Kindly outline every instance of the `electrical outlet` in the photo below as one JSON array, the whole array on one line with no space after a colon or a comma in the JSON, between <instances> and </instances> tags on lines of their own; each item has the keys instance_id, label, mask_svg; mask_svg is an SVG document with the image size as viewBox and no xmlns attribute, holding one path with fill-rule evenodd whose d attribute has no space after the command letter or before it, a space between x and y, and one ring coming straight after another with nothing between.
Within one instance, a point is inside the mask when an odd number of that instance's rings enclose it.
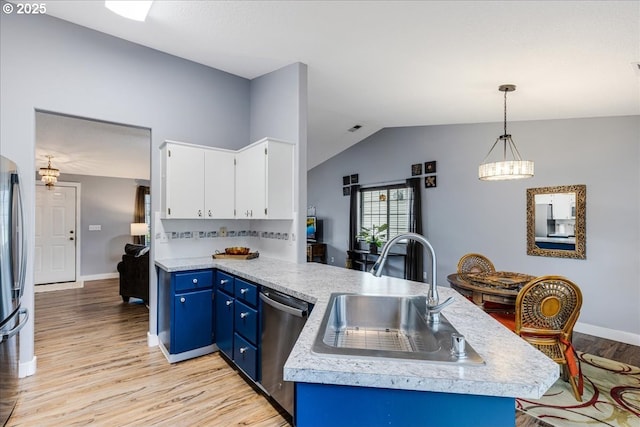
<instances>
[{"instance_id":1,"label":"electrical outlet","mask_svg":"<svg viewBox=\"0 0 640 427\"><path fill-rule=\"evenodd\" d=\"M330 263L333 264L334 264L335 260L336 259L332 256L331 258L330 256Z\"/></svg>"},{"instance_id":2,"label":"electrical outlet","mask_svg":"<svg viewBox=\"0 0 640 427\"><path fill-rule=\"evenodd\" d=\"M225 227L221 227L220 226L218 235L221 237L227 237L227 228Z\"/></svg>"}]
</instances>

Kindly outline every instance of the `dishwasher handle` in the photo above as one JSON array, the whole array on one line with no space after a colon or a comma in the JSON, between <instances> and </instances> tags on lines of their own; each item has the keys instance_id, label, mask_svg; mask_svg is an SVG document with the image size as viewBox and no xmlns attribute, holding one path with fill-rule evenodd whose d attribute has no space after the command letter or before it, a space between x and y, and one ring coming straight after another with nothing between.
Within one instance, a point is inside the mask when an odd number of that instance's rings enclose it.
<instances>
[{"instance_id":1,"label":"dishwasher handle","mask_svg":"<svg viewBox=\"0 0 640 427\"><path fill-rule=\"evenodd\" d=\"M302 318L307 317L308 313L308 309L302 309L290 306L291 305L284 304L269 297L269 293L260 292L259 296L262 301L280 311Z\"/></svg>"}]
</instances>

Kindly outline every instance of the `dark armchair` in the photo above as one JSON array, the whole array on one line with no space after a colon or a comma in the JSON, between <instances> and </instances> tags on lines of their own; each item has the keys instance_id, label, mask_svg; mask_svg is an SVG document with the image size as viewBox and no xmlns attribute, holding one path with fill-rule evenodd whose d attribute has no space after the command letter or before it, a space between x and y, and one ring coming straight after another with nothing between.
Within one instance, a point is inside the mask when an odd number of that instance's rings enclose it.
<instances>
[{"instance_id":1,"label":"dark armchair","mask_svg":"<svg viewBox=\"0 0 640 427\"><path fill-rule=\"evenodd\" d=\"M119 292L124 302L128 302L130 297L142 299L147 304L149 300L149 247L143 245L125 244L125 253L122 257L122 261L118 263L117 268L119 275L119 284L120 288Z\"/></svg>"}]
</instances>

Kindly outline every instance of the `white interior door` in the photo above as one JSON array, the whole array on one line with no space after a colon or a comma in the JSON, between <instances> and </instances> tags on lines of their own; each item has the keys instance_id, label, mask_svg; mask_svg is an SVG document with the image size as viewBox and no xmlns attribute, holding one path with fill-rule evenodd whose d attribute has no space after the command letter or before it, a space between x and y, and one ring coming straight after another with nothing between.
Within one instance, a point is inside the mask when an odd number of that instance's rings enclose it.
<instances>
[{"instance_id":1,"label":"white interior door","mask_svg":"<svg viewBox=\"0 0 640 427\"><path fill-rule=\"evenodd\" d=\"M35 284L66 282L76 282L76 187L70 187L56 186L49 190L44 186L36 186L36 207L34 277Z\"/></svg>"}]
</instances>

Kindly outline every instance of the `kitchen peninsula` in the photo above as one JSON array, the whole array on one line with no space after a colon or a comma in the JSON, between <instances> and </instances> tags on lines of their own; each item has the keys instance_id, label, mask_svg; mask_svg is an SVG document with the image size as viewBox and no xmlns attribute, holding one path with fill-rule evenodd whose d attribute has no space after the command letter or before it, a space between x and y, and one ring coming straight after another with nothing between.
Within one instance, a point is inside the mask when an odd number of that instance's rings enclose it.
<instances>
[{"instance_id":1,"label":"kitchen peninsula","mask_svg":"<svg viewBox=\"0 0 640 427\"><path fill-rule=\"evenodd\" d=\"M515 397L538 398L558 379L558 365L498 323L480 309L450 288L439 286L440 298L455 297L455 302L443 310L443 314L485 361L485 365L469 366L377 358L362 358L321 355L311 351L331 293L338 292L383 295L426 295L428 285L385 276L377 278L368 273L315 263L299 264L263 257L252 260L214 260L209 257L157 260L157 266L167 272L175 272L205 269L216 269L309 302L315 306L284 367L284 379L296 383L296 420L299 427L318 425L411 425L490 426L515 425Z\"/></svg>"}]
</instances>

